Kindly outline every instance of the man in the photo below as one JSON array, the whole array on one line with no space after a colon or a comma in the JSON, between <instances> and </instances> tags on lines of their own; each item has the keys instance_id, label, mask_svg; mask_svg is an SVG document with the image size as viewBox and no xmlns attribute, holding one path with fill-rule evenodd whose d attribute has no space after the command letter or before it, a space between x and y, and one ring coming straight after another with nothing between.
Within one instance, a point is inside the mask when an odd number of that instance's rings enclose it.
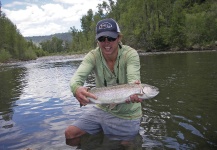
<instances>
[{"instance_id":1,"label":"man","mask_svg":"<svg viewBox=\"0 0 217 150\"><path fill-rule=\"evenodd\" d=\"M72 78L70 83L71 89L74 95L80 104L84 106L90 102L86 97L91 97L97 100L96 96L88 92L87 87L84 87L83 85L88 75L93 71L95 75L95 79L96 87L100 87L114 85L118 84L133 83L140 83L140 65L139 56L137 52L132 48L128 46L121 44L121 40L122 36L118 25L116 21L110 18L99 21L96 26L96 39L98 42L98 47L94 50L90 51L85 57L81 64ZM73 125L68 127L65 132L66 142L69 145L76 146L79 142L79 137L87 133L91 134L95 134L101 131L103 131L105 135L115 137L114 139L121 140L129 140L129 137L132 137L138 134L139 129L140 125L140 119L142 115L141 106L141 99L139 99L137 95L133 95L130 97L131 103L127 99L125 104L119 104L111 108L110 105L97 105L93 107L90 111L84 113Z\"/></svg>"}]
</instances>

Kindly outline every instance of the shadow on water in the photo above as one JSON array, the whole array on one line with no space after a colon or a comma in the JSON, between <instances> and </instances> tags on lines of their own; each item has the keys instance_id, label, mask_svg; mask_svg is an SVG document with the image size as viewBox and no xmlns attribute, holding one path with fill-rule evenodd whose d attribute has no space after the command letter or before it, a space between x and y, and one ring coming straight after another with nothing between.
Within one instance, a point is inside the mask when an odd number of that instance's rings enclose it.
<instances>
[{"instance_id":1,"label":"shadow on water","mask_svg":"<svg viewBox=\"0 0 217 150\"><path fill-rule=\"evenodd\" d=\"M14 125L12 121L11 121L13 117L14 111L13 109L16 105L16 99L17 101L22 93L23 88L25 85L25 81L22 79L26 77L25 76L26 69L21 67L13 66L8 67L0 66L0 81L1 79L0 86L1 87L0 94L0 117L1 124L0 128L12 128Z\"/></svg>"},{"instance_id":2,"label":"shadow on water","mask_svg":"<svg viewBox=\"0 0 217 150\"><path fill-rule=\"evenodd\" d=\"M103 134L103 132L100 132L100 133L93 135L91 135L87 134L81 137L81 143L77 148L77 149L86 150L140 150L142 149L141 144L142 146L142 138L140 134L136 135L132 140L124 141L114 140L110 139L113 137L109 137Z\"/></svg>"}]
</instances>

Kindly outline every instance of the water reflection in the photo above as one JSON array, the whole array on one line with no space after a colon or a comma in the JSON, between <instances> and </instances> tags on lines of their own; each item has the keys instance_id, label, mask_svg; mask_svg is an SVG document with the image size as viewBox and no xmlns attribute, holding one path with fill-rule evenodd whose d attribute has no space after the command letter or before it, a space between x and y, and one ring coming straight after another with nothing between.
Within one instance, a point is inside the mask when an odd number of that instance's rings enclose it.
<instances>
[{"instance_id":1,"label":"water reflection","mask_svg":"<svg viewBox=\"0 0 217 150\"><path fill-rule=\"evenodd\" d=\"M20 96L25 85L25 83L23 80L23 79L25 76L26 69L25 68L17 67L13 67L13 66L8 68L3 66L1 66L0 69L0 80L1 78L0 87L1 87L0 94L0 122L0 129L3 128L3 129L12 128L14 125L13 121L11 121L13 117L14 112L13 107L17 106L16 105L16 100L18 100Z\"/></svg>"},{"instance_id":2,"label":"water reflection","mask_svg":"<svg viewBox=\"0 0 217 150\"><path fill-rule=\"evenodd\" d=\"M99 133L95 135L91 135L87 134L81 137L81 145L77 147L77 149L88 150L142 150L142 146L141 148L142 142L142 138L139 134L135 136L132 140L126 141L112 140L112 137L105 136L101 131L100 133Z\"/></svg>"},{"instance_id":3,"label":"water reflection","mask_svg":"<svg viewBox=\"0 0 217 150\"><path fill-rule=\"evenodd\" d=\"M55 147L67 149L65 142L64 134L63 133L67 125L71 124L71 117L75 119L80 112L77 102L73 98L69 88L69 80L80 63L80 61L73 61L53 62L47 61L49 62L39 62L21 63L15 66L1 66L1 70L0 75L1 79L0 84L1 88L0 107L1 116L0 141L0 149L21 149L28 148L42 149ZM58 146L54 145L57 141Z\"/></svg>"},{"instance_id":4,"label":"water reflection","mask_svg":"<svg viewBox=\"0 0 217 150\"><path fill-rule=\"evenodd\" d=\"M212 53L178 54L146 56L141 57L142 68L146 68L142 72L142 81L149 84L157 85L160 90L160 94L154 100L146 101L143 105L143 120L141 125L144 129L144 135L145 139L143 147L149 148L184 149L197 149L198 147L202 148L215 149L217 146L217 122L213 113L210 112L216 112L217 100L217 93L213 90L217 88L217 81L216 76L217 70L216 68L217 62L213 60L217 59L217 52Z\"/></svg>"},{"instance_id":5,"label":"water reflection","mask_svg":"<svg viewBox=\"0 0 217 150\"><path fill-rule=\"evenodd\" d=\"M143 110L143 114L139 136L132 140L131 144L125 147L118 141L111 140L101 133L93 136L88 135L84 136L80 147L70 147L65 144L64 129L81 115L84 111L88 111L89 106L80 108L78 103L72 95L69 86L69 81L79 65L81 60L44 60L0 66L0 150L21 149L25 149L29 148L34 149L89 149L93 146L97 149L196 149L217 149L217 122L215 114L217 113L217 95L216 91L217 87L217 52L211 52L209 53L177 54L141 56L141 74L142 82L158 87L161 93L153 99L142 102ZM90 75L86 84L91 86L94 82L94 76Z\"/></svg>"}]
</instances>

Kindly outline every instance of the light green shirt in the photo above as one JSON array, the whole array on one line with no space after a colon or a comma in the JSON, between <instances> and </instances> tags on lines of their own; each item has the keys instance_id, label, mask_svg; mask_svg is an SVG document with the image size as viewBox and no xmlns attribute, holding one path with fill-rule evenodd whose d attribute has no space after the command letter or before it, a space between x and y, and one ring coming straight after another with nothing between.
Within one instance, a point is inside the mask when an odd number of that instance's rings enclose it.
<instances>
[{"instance_id":1,"label":"light green shirt","mask_svg":"<svg viewBox=\"0 0 217 150\"><path fill-rule=\"evenodd\" d=\"M99 47L98 47L94 50L90 51L84 58L84 59L79 67L73 76L70 83L71 90L74 95L76 90L79 86L83 86L86 79L88 75L92 72L95 74L95 79L96 87L103 87L104 85L104 77L107 82L107 86L114 85L118 84L117 83L117 77L119 80L119 84L133 83L137 80L140 80L140 62L138 53L132 48L128 46L124 45L123 44L121 49L119 48L117 60L116 60L114 68L114 72L111 72L111 71L108 67ZM123 104L119 104L115 106L115 107L111 109L110 105L98 105L96 106L107 112L111 113L116 116L121 118L128 119L136 119L142 117L141 103L125 103Z\"/></svg>"}]
</instances>

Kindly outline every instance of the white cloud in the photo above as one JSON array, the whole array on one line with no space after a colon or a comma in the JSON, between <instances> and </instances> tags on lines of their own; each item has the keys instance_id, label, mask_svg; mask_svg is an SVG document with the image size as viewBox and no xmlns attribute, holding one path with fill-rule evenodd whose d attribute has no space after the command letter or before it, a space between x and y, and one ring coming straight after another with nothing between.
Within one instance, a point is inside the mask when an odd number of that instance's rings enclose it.
<instances>
[{"instance_id":1,"label":"white cloud","mask_svg":"<svg viewBox=\"0 0 217 150\"><path fill-rule=\"evenodd\" d=\"M3 6L3 11L7 16L17 27L20 31L23 36L28 36L47 35L69 31L71 27L75 26L78 29L80 29L80 18L87 13L88 10L91 9L95 12L97 9L97 5L103 1L101 0L57 0L49 1L49 3L44 3L47 1L40 2L36 0L29 0L25 2L21 2L15 1L11 3L7 4Z\"/></svg>"},{"instance_id":2,"label":"white cloud","mask_svg":"<svg viewBox=\"0 0 217 150\"><path fill-rule=\"evenodd\" d=\"M4 5L4 7L11 8L13 8L19 6L27 5L31 5L31 3L25 2L14 1L14 2Z\"/></svg>"}]
</instances>

